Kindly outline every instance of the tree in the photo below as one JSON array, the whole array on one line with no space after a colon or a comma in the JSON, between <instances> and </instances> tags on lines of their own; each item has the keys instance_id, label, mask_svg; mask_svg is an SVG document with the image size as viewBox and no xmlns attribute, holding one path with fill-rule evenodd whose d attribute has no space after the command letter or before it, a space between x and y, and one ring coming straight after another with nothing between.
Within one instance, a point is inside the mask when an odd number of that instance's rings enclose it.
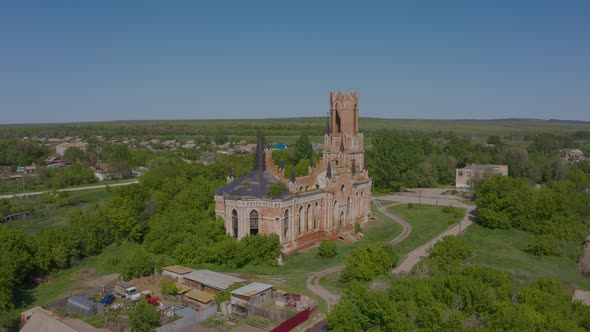
<instances>
[{"instance_id":1,"label":"tree","mask_svg":"<svg viewBox=\"0 0 590 332\"><path fill-rule=\"evenodd\" d=\"M74 147L70 147L65 150L63 157L64 160L79 161L83 161L87 160L85 157L85 152L81 149Z\"/></svg>"},{"instance_id":2,"label":"tree","mask_svg":"<svg viewBox=\"0 0 590 332\"><path fill-rule=\"evenodd\" d=\"M398 131L382 131L375 134L372 138L372 146L367 152L367 156L371 169L371 173L376 189L384 191L399 191L406 187L416 187L420 183L421 175L418 170L420 163L425 159L425 149L429 147L430 143L425 138L418 136L414 136Z\"/></svg>"},{"instance_id":3,"label":"tree","mask_svg":"<svg viewBox=\"0 0 590 332\"><path fill-rule=\"evenodd\" d=\"M129 316L130 324L134 332L148 332L159 326L160 315L157 309L153 306L148 303L145 299L142 299L137 302L136 306L132 310Z\"/></svg>"},{"instance_id":4,"label":"tree","mask_svg":"<svg viewBox=\"0 0 590 332\"><path fill-rule=\"evenodd\" d=\"M153 273L155 267L155 263L151 255L149 255L144 249L139 249L132 253L124 262L122 274L125 279L131 279L137 277L142 277Z\"/></svg>"},{"instance_id":5,"label":"tree","mask_svg":"<svg viewBox=\"0 0 590 332\"><path fill-rule=\"evenodd\" d=\"M433 265L439 269L446 270L454 268L458 266L471 255L471 251L467 243L463 238L455 236L445 236L442 240L436 243L429 251L428 259Z\"/></svg>"},{"instance_id":6,"label":"tree","mask_svg":"<svg viewBox=\"0 0 590 332\"><path fill-rule=\"evenodd\" d=\"M378 243L375 244L361 245L352 250L346 258L347 259L347 263L342 273L341 277L343 281L350 281L354 280L363 281L369 281L378 276L387 274L390 270L396 266L398 258L394 248L390 245Z\"/></svg>"},{"instance_id":7,"label":"tree","mask_svg":"<svg viewBox=\"0 0 590 332\"><path fill-rule=\"evenodd\" d=\"M298 163L301 159L309 159L313 154L313 148L310 140L306 133L300 135L300 136L296 141L294 149L295 150L294 159L292 162L294 164Z\"/></svg>"},{"instance_id":8,"label":"tree","mask_svg":"<svg viewBox=\"0 0 590 332\"><path fill-rule=\"evenodd\" d=\"M326 258L331 258L337 255L337 245L335 241L323 240L320 242L318 255L321 257Z\"/></svg>"}]
</instances>

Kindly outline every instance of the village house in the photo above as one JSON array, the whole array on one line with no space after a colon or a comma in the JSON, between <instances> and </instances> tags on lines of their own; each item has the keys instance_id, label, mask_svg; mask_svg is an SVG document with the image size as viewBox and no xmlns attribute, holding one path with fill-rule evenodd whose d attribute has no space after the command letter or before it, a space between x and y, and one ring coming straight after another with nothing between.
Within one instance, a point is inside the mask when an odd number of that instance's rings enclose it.
<instances>
[{"instance_id":1,"label":"village house","mask_svg":"<svg viewBox=\"0 0 590 332\"><path fill-rule=\"evenodd\" d=\"M475 184L495 175L499 175L508 176L508 165L482 165L474 164L460 168L456 169L456 179L455 183L457 188L470 188Z\"/></svg>"},{"instance_id":2,"label":"village house","mask_svg":"<svg viewBox=\"0 0 590 332\"><path fill-rule=\"evenodd\" d=\"M581 161L586 159L583 151L579 149L571 149L563 152L567 161L573 163Z\"/></svg>"},{"instance_id":3,"label":"village house","mask_svg":"<svg viewBox=\"0 0 590 332\"><path fill-rule=\"evenodd\" d=\"M231 292L231 300L232 304L243 302L249 304L259 304L267 302L272 300L272 290L273 286L269 284L254 282L240 288L236 289Z\"/></svg>"},{"instance_id":4,"label":"village house","mask_svg":"<svg viewBox=\"0 0 590 332\"><path fill-rule=\"evenodd\" d=\"M245 176L235 180L229 168L226 185L215 190L216 214L224 220L226 233L239 239L249 234L278 234L285 255L315 246L323 239L335 240L340 238L350 242L357 241L354 234L355 224L366 224L371 214L371 199L372 181L368 174L368 168L364 153L364 135L358 131L359 96L357 92L330 92L330 112L324 137L323 156L317 165L310 161L307 175L298 177L293 173L285 174L284 163L275 164L272 158L272 148L263 146L261 135L259 136L255 154L255 163L252 171ZM269 197L269 187L282 182L287 189L275 197Z\"/></svg>"}]
</instances>

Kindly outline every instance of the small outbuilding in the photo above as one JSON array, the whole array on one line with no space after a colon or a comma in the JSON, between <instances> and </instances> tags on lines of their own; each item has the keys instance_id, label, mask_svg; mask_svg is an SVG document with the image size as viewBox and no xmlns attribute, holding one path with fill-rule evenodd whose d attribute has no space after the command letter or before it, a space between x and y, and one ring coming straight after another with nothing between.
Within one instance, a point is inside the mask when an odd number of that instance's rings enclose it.
<instances>
[{"instance_id":1,"label":"small outbuilding","mask_svg":"<svg viewBox=\"0 0 590 332\"><path fill-rule=\"evenodd\" d=\"M182 303L187 306L191 307L198 311L206 308L212 306L215 296L209 293L196 289L192 289L184 294Z\"/></svg>"},{"instance_id":2,"label":"small outbuilding","mask_svg":"<svg viewBox=\"0 0 590 332\"><path fill-rule=\"evenodd\" d=\"M176 265L172 265L174 266L168 266L163 268L162 273L163 276L167 276L171 277L177 281L178 281L182 282L185 275L190 273L194 271L194 269L189 268L182 266Z\"/></svg>"},{"instance_id":3,"label":"small outbuilding","mask_svg":"<svg viewBox=\"0 0 590 332\"><path fill-rule=\"evenodd\" d=\"M270 301L272 300L272 285L263 283L255 282L237 289L231 292L231 303L239 303L246 302L252 304L258 304Z\"/></svg>"},{"instance_id":4,"label":"small outbuilding","mask_svg":"<svg viewBox=\"0 0 590 332\"><path fill-rule=\"evenodd\" d=\"M245 283L246 280L232 276L217 272L206 270L195 270L183 276L184 283L190 287L210 293L215 295L220 291L224 291L230 288L232 285L237 284Z\"/></svg>"}]
</instances>

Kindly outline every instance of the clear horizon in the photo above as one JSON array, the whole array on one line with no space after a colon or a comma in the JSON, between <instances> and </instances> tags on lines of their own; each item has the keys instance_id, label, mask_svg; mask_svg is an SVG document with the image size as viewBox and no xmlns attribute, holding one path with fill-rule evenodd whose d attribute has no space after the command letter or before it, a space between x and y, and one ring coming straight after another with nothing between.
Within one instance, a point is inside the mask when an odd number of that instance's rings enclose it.
<instances>
[{"instance_id":1,"label":"clear horizon","mask_svg":"<svg viewBox=\"0 0 590 332\"><path fill-rule=\"evenodd\" d=\"M473 120L518 118L590 121L590 3L583 1L506 1L482 2L458 1L451 4L432 1L359 4L355 2L301 2L286 4L266 1L204 4L196 2L104 2L32 1L31 3L0 3L0 124L29 124L154 120L258 119L265 118L319 117L326 115L330 90L358 90L360 94L360 116L370 118L442 120Z\"/></svg>"}]
</instances>

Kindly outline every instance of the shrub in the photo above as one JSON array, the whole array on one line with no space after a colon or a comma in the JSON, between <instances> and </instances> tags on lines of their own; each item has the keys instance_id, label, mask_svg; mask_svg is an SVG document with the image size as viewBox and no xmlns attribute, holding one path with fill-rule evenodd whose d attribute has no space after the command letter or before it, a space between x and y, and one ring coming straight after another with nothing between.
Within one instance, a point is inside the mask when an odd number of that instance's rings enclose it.
<instances>
[{"instance_id":1,"label":"shrub","mask_svg":"<svg viewBox=\"0 0 590 332\"><path fill-rule=\"evenodd\" d=\"M178 290L176 286L173 281L167 280L162 280L161 285L161 293L164 295L172 295L176 294Z\"/></svg>"},{"instance_id":2,"label":"shrub","mask_svg":"<svg viewBox=\"0 0 590 332\"><path fill-rule=\"evenodd\" d=\"M361 228L360 224L356 223L355 224L355 233L360 233L362 232L362 228Z\"/></svg>"},{"instance_id":3,"label":"shrub","mask_svg":"<svg viewBox=\"0 0 590 332\"><path fill-rule=\"evenodd\" d=\"M379 243L364 245L354 248L347 257L347 263L341 277L343 281L350 281L354 280L363 281L369 281L378 276L388 274L390 270L396 266L398 258L398 256L393 246Z\"/></svg>"},{"instance_id":4,"label":"shrub","mask_svg":"<svg viewBox=\"0 0 590 332\"><path fill-rule=\"evenodd\" d=\"M330 258L336 256L337 252L337 245L335 241L322 240L319 246L319 256L325 258Z\"/></svg>"},{"instance_id":5,"label":"shrub","mask_svg":"<svg viewBox=\"0 0 590 332\"><path fill-rule=\"evenodd\" d=\"M277 182L270 185L268 191L268 196L273 197L277 197L281 195L286 189L286 185L285 184L281 182Z\"/></svg>"},{"instance_id":6,"label":"shrub","mask_svg":"<svg viewBox=\"0 0 590 332\"><path fill-rule=\"evenodd\" d=\"M429 256L428 260L441 270L448 270L448 269L459 265L471 255L471 250L466 242L463 238L455 236L445 236L442 240L436 243L429 251Z\"/></svg>"}]
</instances>

